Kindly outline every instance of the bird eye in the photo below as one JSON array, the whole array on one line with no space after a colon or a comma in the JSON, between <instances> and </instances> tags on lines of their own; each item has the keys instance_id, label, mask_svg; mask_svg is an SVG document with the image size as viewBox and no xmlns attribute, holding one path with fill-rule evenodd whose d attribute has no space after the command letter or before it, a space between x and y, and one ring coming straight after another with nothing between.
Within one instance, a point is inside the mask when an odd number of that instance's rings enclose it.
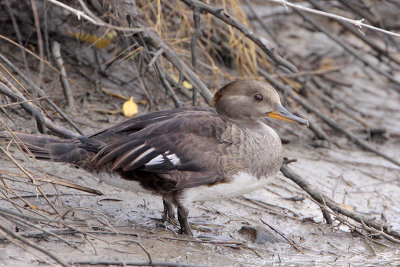
<instances>
[{"instance_id":1,"label":"bird eye","mask_svg":"<svg viewBox=\"0 0 400 267\"><path fill-rule=\"evenodd\" d=\"M254 100L261 101L263 100L263 96L260 94L255 94L254 98L256 99Z\"/></svg>"}]
</instances>

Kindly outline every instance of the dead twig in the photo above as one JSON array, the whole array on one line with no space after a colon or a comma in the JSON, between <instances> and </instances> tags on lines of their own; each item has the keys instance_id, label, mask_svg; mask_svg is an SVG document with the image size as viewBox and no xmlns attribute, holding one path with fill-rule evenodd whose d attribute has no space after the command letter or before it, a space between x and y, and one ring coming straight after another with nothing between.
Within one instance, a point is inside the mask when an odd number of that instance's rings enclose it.
<instances>
[{"instance_id":1,"label":"dead twig","mask_svg":"<svg viewBox=\"0 0 400 267\"><path fill-rule=\"evenodd\" d=\"M58 215L59 213L59 212L52 202L48 199L45 193L40 186L37 185L37 181L36 180L30 173L26 171L24 167L15 160L10 153L1 147L0 146L0 150L17 166L31 181L37 188L42 195L48 203Z\"/></svg>"},{"instance_id":2,"label":"dead twig","mask_svg":"<svg viewBox=\"0 0 400 267\"><path fill-rule=\"evenodd\" d=\"M3 218L9 220L12 218L12 222L15 224L20 226L21 227L25 225L26 225L37 230L39 230L41 231L48 236L51 236L57 239L71 247L78 250L83 253L83 251L76 246L67 241L55 233L52 232L45 229L44 230L42 226L40 227L35 225L26 220L16 217L12 217L8 215L7 217L2 214L0 214Z\"/></svg>"},{"instance_id":3,"label":"dead twig","mask_svg":"<svg viewBox=\"0 0 400 267\"><path fill-rule=\"evenodd\" d=\"M193 17L195 28L194 34L193 34L191 42L191 47L192 65L194 69L194 72L197 73L198 67L196 53L196 45L197 39L199 39L202 35L202 31L200 23L200 10L198 7L194 7L193 10ZM197 90L194 86L193 91L193 97L192 95L193 106L198 106L197 94Z\"/></svg>"},{"instance_id":4,"label":"dead twig","mask_svg":"<svg viewBox=\"0 0 400 267\"><path fill-rule=\"evenodd\" d=\"M191 8L191 9L198 8L201 10L211 14L220 19L229 25L237 29L241 32L263 50L273 62L275 64L279 67L282 66L291 72L298 72L298 68L288 61L284 59L277 53L275 49L268 47L267 43L260 38L253 32L249 30L247 26L229 14L225 12L223 8L219 8L213 7L207 4L197 0L180 0L183 2Z\"/></svg>"},{"instance_id":5,"label":"dead twig","mask_svg":"<svg viewBox=\"0 0 400 267\"><path fill-rule=\"evenodd\" d=\"M198 267L198 265L191 265L175 263L157 262L150 263L146 262L136 262L116 261L107 261L97 260L93 260L91 261L71 261L70 264L73 265L104 265L129 266L161 266L182 267Z\"/></svg>"},{"instance_id":6,"label":"dead twig","mask_svg":"<svg viewBox=\"0 0 400 267\"><path fill-rule=\"evenodd\" d=\"M67 78L67 74L61 54L61 50L60 45L57 41L53 41L52 44L52 52L54 60L56 66L59 70L61 74L60 75L61 83L65 97L67 101L67 106L68 110L72 111L74 107L74 100L71 88L70 89L69 83Z\"/></svg>"},{"instance_id":7,"label":"dead twig","mask_svg":"<svg viewBox=\"0 0 400 267\"><path fill-rule=\"evenodd\" d=\"M78 233L79 232L73 229L64 230L64 229L59 230L47 231L43 231L40 229L42 232L37 233L25 232L19 235L25 238L40 239L41 239L45 238L49 236L53 236L53 234L58 235L56 236L65 235L73 235ZM4 238L0 238L0 242L4 242L8 240L6 237L2 237Z\"/></svg>"},{"instance_id":8,"label":"dead twig","mask_svg":"<svg viewBox=\"0 0 400 267\"><path fill-rule=\"evenodd\" d=\"M292 8L296 11L298 11L302 10L307 12L324 16L332 18L339 21L344 21L352 24L357 27L361 29L363 27L368 28L372 30L380 32L398 37L400 37L400 34L399 34L392 32L370 25L363 23L364 19L359 20L355 20L351 19L341 16L330 13L325 12L302 6L291 3L286 0L269 0L269 1L278 3L283 5L284 6L288 6Z\"/></svg>"},{"instance_id":9,"label":"dead twig","mask_svg":"<svg viewBox=\"0 0 400 267\"><path fill-rule=\"evenodd\" d=\"M332 34L320 24L316 22L312 19L311 18L306 16L302 11L295 9L295 12L300 15L303 19L314 27L319 31L322 32L328 37L335 42L349 53L369 67L376 72L387 78L390 81L394 83L399 86L400 86L400 81L398 80L392 75L385 71L380 67L366 59L362 56L356 51L348 45L346 45L344 41L340 38L339 37ZM398 92L400 92L400 87L392 87Z\"/></svg>"},{"instance_id":10,"label":"dead twig","mask_svg":"<svg viewBox=\"0 0 400 267\"><path fill-rule=\"evenodd\" d=\"M337 20L338 23L343 27L354 35L368 45L380 55L382 55L389 59L391 61L395 62L396 64L400 64L400 61L391 55L391 53L383 48L370 38L369 38L363 33L357 29L348 25L348 24L341 20ZM315 7L324 12L329 12L320 3L314 0L306 0ZM347 4L342 2L343 6Z\"/></svg>"},{"instance_id":11,"label":"dead twig","mask_svg":"<svg viewBox=\"0 0 400 267\"><path fill-rule=\"evenodd\" d=\"M20 30L19 29L17 21L14 15L14 11L11 6L10 4L10 0L6 0L5 2L7 10L10 16L15 32L18 42L19 46L20 44L21 53L24 65L25 70L28 76L30 76L30 70L28 66L25 50L23 47L23 42Z\"/></svg>"},{"instance_id":12,"label":"dead twig","mask_svg":"<svg viewBox=\"0 0 400 267\"><path fill-rule=\"evenodd\" d=\"M35 25L37 37L39 52L39 57L42 59L44 59L44 48L43 43L42 32L40 28L39 16L38 15L37 8L36 4L34 0L30 0L31 3L33 14ZM39 73L37 83L40 87L41 86L43 77L44 68L44 64L42 60L40 60L39 69Z\"/></svg>"},{"instance_id":13,"label":"dead twig","mask_svg":"<svg viewBox=\"0 0 400 267\"><path fill-rule=\"evenodd\" d=\"M152 66L156 61L164 52L165 51L161 48L162 49L159 49L156 53L155 52L153 57L148 64L148 66L146 67L151 68Z\"/></svg>"},{"instance_id":14,"label":"dead twig","mask_svg":"<svg viewBox=\"0 0 400 267\"><path fill-rule=\"evenodd\" d=\"M301 105L308 111L313 113L320 118L327 124L334 129L338 131L343 133L348 139L363 149L374 153L379 156L396 165L400 167L400 162L392 157L374 148L364 141L360 139L356 136L339 125L327 116L323 114L316 108L305 99L294 93L290 87L284 85L272 77L273 76L259 68L259 71L266 79L268 81L276 88L280 90L287 96L291 98Z\"/></svg>"},{"instance_id":15,"label":"dead twig","mask_svg":"<svg viewBox=\"0 0 400 267\"><path fill-rule=\"evenodd\" d=\"M165 237L158 237L158 239L162 239L179 241L190 242L199 243L203 243L219 245L239 245L237 246L243 245L243 242L239 241L235 241L217 240L203 240L184 238Z\"/></svg>"},{"instance_id":16,"label":"dead twig","mask_svg":"<svg viewBox=\"0 0 400 267\"><path fill-rule=\"evenodd\" d=\"M345 115L361 124L362 125L367 128L372 128L372 126L363 119L360 117L354 114L354 112L350 112L345 106L338 101L336 101L313 86L308 86L308 89L313 92L312 93L317 95L324 101L328 103L332 107L339 110L345 114Z\"/></svg>"},{"instance_id":17,"label":"dead twig","mask_svg":"<svg viewBox=\"0 0 400 267\"><path fill-rule=\"evenodd\" d=\"M1 222L0 225L0 229L8 235L14 239L16 239L29 246L39 251L48 256L54 260L62 266L66 267L70 266L70 265L66 263L57 256L51 252L46 248L44 248L32 242L32 241L21 236L16 234L10 230L4 225Z\"/></svg>"},{"instance_id":18,"label":"dead twig","mask_svg":"<svg viewBox=\"0 0 400 267\"><path fill-rule=\"evenodd\" d=\"M153 64L157 74L161 82L167 93L172 99L174 102L176 108L180 108L184 106L183 105L182 103L171 87L165 76L164 71L163 71L160 63L156 59ZM138 33L139 36L142 42L143 47L144 47L146 52L145 56L150 57L150 50L143 38L142 34ZM163 47L156 52L154 57L156 57L157 53L160 51L164 51ZM150 61L149 66L153 59L150 60L148 57L149 63Z\"/></svg>"},{"instance_id":19,"label":"dead twig","mask_svg":"<svg viewBox=\"0 0 400 267\"><path fill-rule=\"evenodd\" d=\"M304 252L293 240L289 239L282 233L278 230L273 227L262 219L261 218L262 223L264 223L266 225L272 230L278 234L284 239L292 246L298 251L303 254L304 254Z\"/></svg>"},{"instance_id":20,"label":"dead twig","mask_svg":"<svg viewBox=\"0 0 400 267\"><path fill-rule=\"evenodd\" d=\"M61 185L70 188L89 193L99 195L104 195L101 191L83 186L64 181L62 181L50 178L44 177L40 177L35 179L37 180L35 181L49 183L57 185ZM12 172L6 171L1 171L0 174L21 177L28 178L29 180L29 177L24 174L10 173ZM3 179L8 179L7 177L3 177Z\"/></svg>"},{"instance_id":21,"label":"dead twig","mask_svg":"<svg viewBox=\"0 0 400 267\"><path fill-rule=\"evenodd\" d=\"M174 102L176 108L180 108L183 107L183 103L179 100L178 96L176 95L174 91L171 87L169 83L166 79L164 72L161 68L157 61L155 64L155 67L160 78L162 84L166 90L168 94L169 95L170 95Z\"/></svg>"},{"instance_id":22,"label":"dead twig","mask_svg":"<svg viewBox=\"0 0 400 267\"><path fill-rule=\"evenodd\" d=\"M82 7L89 15L88 15L84 12L73 8L67 5L55 0L46 0L49 2L69 11L77 16L78 20L82 18L95 25L108 27L108 28L120 31L131 32L140 32L144 29L139 28L135 28L123 27L116 26L106 23L99 18L95 16L94 15L87 7L83 1L79 1Z\"/></svg>"},{"instance_id":23,"label":"dead twig","mask_svg":"<svg viewBox=\"0 0 400 267\"><path fill-rule=\"evenodd\" d=\"M61 136L71 138L80 136L80 135L65 128L56 124L43 115L41 111L32 103L27 101L24 96L17 91L16 92L10 89L7 85L3 83L5 80L0 77L0 92L1 93L7 96L16 102L19 102L22 108L31 115L36 121L39 129L46 127L55 133Z\"/></svg>"},{"instance_id":24,"label":"dead twig","mask_svg":"<svg viewBox=\"0 0 400 267\"><path fill-rule=\"evenodd\" d=\"M351 10L355 13L359 15L360 17L364 18L370 22L374 25L379 25L379 23L378 16L371 14L368 9L366 5L361 1L357 2L360 3L358 4L355 4L346 0L338 0L341 4ZM361 5L363 6L359 5L360 4L363 4Z\"/></svg>"},{"instance_id":25,"label":"dead twig","mask_svg":"<svg viewBox=\"0 0 400 267\"><path fill-rule=\"evenodd\" d=\"M150 29L145 29L143 32L143 36L144 40L149 42L153 46L157 49L164 48L164 55L186 78L192 85L198 89L200 93L206 101L208 103L210 103L213 97L213 96L209 89L205 85L199 78L196 73L192 71L190 67L181 59L171 47L167 45L164 41L157 33Z\"/></svg>"},{"instance_id":26,"label":"dead twig","mask_svg":"<svg viewBox=\"0 0 400 267\"><path fill-rule=\"evenodd\" d=\"M153 262L151 255L147 249L138 241L130 240L121 240L123 241L113 242L118 244L121 243L133 243L139 246L144 253L145 251L145 253L147 256L149 260L149 264L152 264Z\"/></svg>"},{"instance_id":27,"label":"dead twig","mask_svg":"<svg viewBox=\"0 0 400 267\"><path fill-rule=\"evenodd\" d=\"M315 188L303 178L288 167L287 162L286 164L285 159L281 167L281 172L288 178L294 182L300 187L304 190L316 201L322 205L327 207L336 213L344 215L358 222L376 230L385 233L385 235L381 235L384 237L389 236L400 242L400 232L390 229L390 227L376 222L376 221L367 218L360 214L346 209L342 207L332 200L327 196ZM388 239L392 241L394 240Z\"/></svg>"},{"instance_id":28,"label":"dead twig","mask_svg":"<svg viewBox=\"0 0 400 267\"><path fill-rule=\"evenodd\" d=\"M38 222L57 223L57 224L61 223L70 224L83 225L87 225L87 223L85 222L77 222L70 220L63 220L65 221L51 219L47 218L42 218L34 217L30 216L15 212L11 210L3 208L0 207L0 213L2 213L8 215L12 215L17 216L24 219Z\"/></svg>"},{"instance_id":29,"label":"dead twig","mask_svg":"<svg viewBox=\"0 0 400 267\"><path fill-rule=\"evenodd\" d=\"M82 135L83 135L83 133L79 127L58 107L52 100L47 97L45 92L41 89L30 79L21 71L5 57L0 53L0 59L2 60L14 71L27 83L37 92L40 97L44 97L47 102L62 116L76 131ZM72 136L77 136L74 132ZM69 135L65 137L69 137L71 135Z\"/></svg>"}]
</instances>

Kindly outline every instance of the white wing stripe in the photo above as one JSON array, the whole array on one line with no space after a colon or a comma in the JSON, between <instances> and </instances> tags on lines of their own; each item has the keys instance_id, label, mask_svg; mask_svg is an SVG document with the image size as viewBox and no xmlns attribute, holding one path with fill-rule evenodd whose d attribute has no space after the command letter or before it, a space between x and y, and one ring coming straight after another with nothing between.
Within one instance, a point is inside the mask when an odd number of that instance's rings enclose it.
<instances>
[{"instance_id":1,"label":"white wing stripe","mask_svg":"<svg viewBox=\"0 0 400 267\"><path fill-rule=\"evenodd\" d=\"M154 158L144 165L146 166L150 166L162 164L164 162L164 158L163 155L158 155L158 156Z\"/></svg>"},{"instance_id":2,"label":"white wing stripe","mask_svg":"<svg viewBox=\"0 0 400 267\"><path fill-rule=\"evenodd\" d=\"M173 165L178 165L180 163L180 159L174 154L170 154L172 155L167 155L167 158L171 161Z\"/></svg>"},{"instance_id":3,"label":"white wing stripe","mask_svg":"<svg viewBox=\"0 0 400 267\"><path fill-rule=\"evenodd\" d=\"M163 154L156 157L152 159L147 163L146 162L145 166L152 166L161 164L165 163L164 162L165 153L166 154L170 151L168 151ZM180 163L180 159L175 155L177 154L169 154L171 155L166 155L166 156L170 162L174 165L178 165ZM143 154L138 157L139 158L146 155L153 151L146 150Z\"/></svg>"}]
</instances>

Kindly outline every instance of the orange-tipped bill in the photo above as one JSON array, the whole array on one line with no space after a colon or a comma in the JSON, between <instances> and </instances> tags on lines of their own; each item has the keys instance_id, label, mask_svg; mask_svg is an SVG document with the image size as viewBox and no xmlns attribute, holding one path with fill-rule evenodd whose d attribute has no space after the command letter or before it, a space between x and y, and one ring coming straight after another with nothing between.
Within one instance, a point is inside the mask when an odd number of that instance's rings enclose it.
<instances>
[{"instance_id":1,"label":"orange-tipped bill","mask_svg":"<svg viewBox=\"0 0 400 267\"><path fill-rule=\"evenodd\" d=\"M308 121L304 119L294 115L288 111L282 106L277 104L275 104L275 108L276 110L267 114L269 117L286 121L294 123L299 123L297 124L303 125L308 127L309 126L309 122Z\"/></svg>"}]
</instances>

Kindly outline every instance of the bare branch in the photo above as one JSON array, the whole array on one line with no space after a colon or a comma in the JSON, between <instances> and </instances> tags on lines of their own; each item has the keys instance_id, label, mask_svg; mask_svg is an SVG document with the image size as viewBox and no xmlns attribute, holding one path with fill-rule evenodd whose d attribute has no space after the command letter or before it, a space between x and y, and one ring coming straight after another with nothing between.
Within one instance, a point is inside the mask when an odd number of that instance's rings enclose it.
<instances>
[{"instance_id":1,"label":"bare branch","mask_svg":"<svg viewBox=\"0 0 400 267\"><path fill-rule=\"evenodd\" d=\"M396 79L393 75L391 75L385 71L384 71L378 66L362 57L359 53L349 46L344 43L340 38L332 34L322 26L314 21L314 20L306 16L305 15L302 11L295 9L295 13L296 11L303 19L309 23L314 27L325 34L332 40L338 44L342 47L349 53L368 66L373 70L378 73L382 75L395 84L400 86L400 81ZM400 88L395 87L394 89L399 92L400 92Z\"/></svg>"},{"instance_id":2,"label":"bare branch","mask_svg":"<svg viewBox=\"0 0 400 267\"><path fill-rule=\"evenodd\" d=\"M74 106L74 100L71 89L68 82L66 68L65 69L63 58L62 60L60 45L57 41L53 41L52 44L52 51L54 59L55 64L59 70L61 74L60 75L61 82L64 94L67 100L68 110L72 110Z\"/></svg>"},{"instance_id":3,"label":"bare branch","mask_svg":"<svg viewBox=\"0 0 400 267\"><path fill-rule=\"evenodd\" d=\"M368 24L363 23L364 19L359 20L355 20L341 16L317 10L299 5L294 4L289 2L285 0L267 0L269 1L277 3L282 5L291 7L295 9L302 10L311 13L323 16L332 18L338 20L347 22L352 24L357 27L357 28L362 29L362 27L368 28L372 30L380 32L398 37L400 37L400 34L399 34L379 28Z\"/></svg>"},{"instance_id":4,"label":"bare branch","mask_svg":"<svg viewBox=\"0 0 400 267\"><path fill-rule=\"evenodd\" d=\"M288 178L294 182L304 190L315 200L322 205L329 207L333 211L346 216L362 224L364 224L379 231L381 230L388 235L395 238L396 241L399 242L400 236L400 232L390 229L390 227L382 225L378 223L373 220L369 219L358 213L353 212L346 209L342 207L328 197L319 190L316 189L309 183L303 178L288 167L287 163L284 161L281 167L281 172Z\"/></svg>"},{"instance_id":5,"label":"bare branch","mask_svg":"<svg viewBox=\"0 0 400 267\"><path fill-rule=\"evenodd\" d=\"M193 9L193 17L195 28L195 29L191 42L191 47L192 65L194 69L195 73L197 73L198 68L197 61L196 52L195 54L196 48L195 50L197 39L199 39L201 35L202 37L202 32L200 24L200 12L199 8L195 7ZM193 97L192 95L193 106L197 106L198 105L197 94L197 90L194 86L193 89Z\"/></svg>"},{"instance_id":6,"label":"bare branch","mask_svg":"<svg viewBox=\"0 0 400 267\"><path fill-rule=\"evenodd\" d=\"M260 38L253 32L249 30L247 26L229 14L225 12L223 8L216 8L204 3L197 0L180 0L188 5L192 9L196 7L215 16L223 21L228 24L242 32L244 35L250 39L263 50L274 63L278 66L282 66L286 68L292 72L298 72L298 69L291 63L284 59L276 52L274 48L269 48L266 42Z\"/></svg>"},{"instance_id":7,"label":"bare branch","mask_svg":"<svg viewBox=\"0 0 400 267\"><path fill-rule=\"evenodd\" d=\"M6 95L15 101L20 103L21 107L35 118L39 126L43 125L45 126L54 132L62 136L70 138L80 136L80 135L65 128L56 124L43 115L41 111L32 103L28 102L22 94L15 93L7 86L4 83L0 82L0 92Z\"/></svg>"},{"instance_id":8,"label":"bare branch","mask_svg":"<svg viewBox=\"0 0 400 267\"><path fill-rule=\"evenodd\" d=\"M320 118L327 124L334 129L343 133L350 140L363 149L374 153L377 155L398 166L400 166L400 161L397 160L384 153L377 150L364 141L359 139L352 133L345 129L339 125L334 121L325 115L316 108L305 99L301 97L294 93L292 89L288 86L284 85L275 79L268 73L260 69L260 73L276 88L282 91L285 95L290 97L302 106L308 111L312 112Z\"/></svg>"},{"instance_id":9,"label":"bare branch","mask_svg":"<svg viewBox=\"0 0 400 267\"><path fill-rule=\"evenodd\" d=\"M95 25L99 26L103 26L116 30L128 32L140 32L144 29L138 28L132 28L115 26L104 22L98 18L97 17L93 18L82 11L80 11L62 3L58 1L54 0L45 0L51 3L61 7L69 11L77 16L78 20L82 18ZM88 10L86 6L83 2L84 1L79 1L82 6L85 10Z\"/></svg>"},{"instance_id":10,"label":"bare branch","mask_svg":"<svg viewBox=\"0 0 400 267\"><path fill-rule=\"evenodd\" d=\"M30 79L20 70L5 57L0 53L0 59L2 60L14 71L27 83L36 91L40 97L44 97L47 102L67 121L70 125L82 135L83 135L83 133L79 127L58 107L52 100L47 97L45 92L41 89ZM74 136L76 135L78 134L74 134Z\"/></svg>"},{"instance_id":11,"label":"bare branch","mask_svg":"<svg viewBox=\"0 0 400 267\"><path fill-rule=\"evenodd\" d=\"M209 89L205 85L199 78L195 72L181 59L171 47L166 44L163 40L157 33L150 29L146 28L143 32L143 38L148 40L156 49L164 48L164 56L178 69L179 69L190 83L199 90L199 92L203 97L207 103L210 103L213 97L213 96Z\"/></svg>"}]
</instances>

